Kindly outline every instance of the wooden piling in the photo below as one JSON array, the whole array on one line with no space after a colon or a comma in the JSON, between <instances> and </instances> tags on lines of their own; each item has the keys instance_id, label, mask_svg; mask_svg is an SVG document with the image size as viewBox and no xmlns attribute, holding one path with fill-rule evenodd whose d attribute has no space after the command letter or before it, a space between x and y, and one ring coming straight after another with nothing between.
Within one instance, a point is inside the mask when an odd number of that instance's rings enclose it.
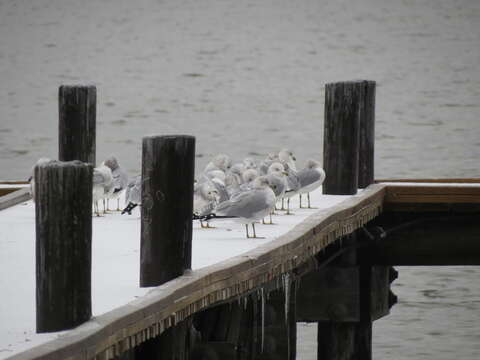
<instances>
[{"instance_id":1,"label":"wooden piling","mask_svg":"<svg viewBox=\"0 0 480 360\"><path fill-rule=\"evenodd\" d=\"M144 287L160 285L179 276L183 275L184 271L191 268L191 255L193 200L194 166L195 152L195 138L191 136L181 135L179 136L152 136L143 138L142 173L141 241L140 276L140 286Z\"/></svg>"},{"instance_id":2,"label":"wooden piling","mask_svg":"<svg viewBox=\"0 0 480 360\"><path fill-rule=\"evenodd\" d=\"M91 316L91 267L92 207L92 182L93 166L77 161L67 162L51 161L38 164L35 168L36 251L36 310L37 332L50 332L70 329L88 320Z\"/></svg>"},{"instance_id":3,"label":"wooden piling","mask_svg":"<svg viewBox=\"0 0 480 360\"><path fill-rule=\"evenodd\" d=\"M363 80L360 86L364 86L363 99L363 110L360 115L359 144L358 186L361 190L374 183L374 151L375 129L375 97L376 81Z\"/></svg>"},{"instance_id":4,"label":"wooden piling","mask_svg":"<svg viewBox=\"0 0 480 360\"><path fill-rule=\"evenodd\" d=\"M96 155L96 87L77 85L72 86L62 85L59 89L59 160L64 161L78 160L95 165Z\"/></svg>"},{"instance_id":5,"label":"wooden piling","mask_svg":"<svg viewBox=\"0 0 480 360\"><path fill-rule=\"evenodd\" d=\"M359 155L361 119L365 108L365 83L361 81L352 81L326 84L325 92L324 147L324 168L327 175L323 187L323 194L340 195L351 195L357 193L359 181ZM329 321L318 323L318 359L327 360L351 358L357 351L356 336L357 324L353 322L341 322ZM350 250L336 260L334 266L341 267L355 267L357 263L357 250ZM344 246L354 246L356 242L355 233L345 237L343 241Z\"/></svg>"},{"instance_id":6,"label":"wooden piling","mask_svg":"<svg viewBox=\"0 0 480 360\"><path fill-rule=\"evenodd\" d=\"M324 169L327 175L323 185L323 193L335 195L351 195L357 193L358 183L358 159L360 119L364 106L364 98L365 88L362 82L358 81L351 82L342 82L326 84L325 91L324 145L323 156Z\"/></svg>"}]
</instances>

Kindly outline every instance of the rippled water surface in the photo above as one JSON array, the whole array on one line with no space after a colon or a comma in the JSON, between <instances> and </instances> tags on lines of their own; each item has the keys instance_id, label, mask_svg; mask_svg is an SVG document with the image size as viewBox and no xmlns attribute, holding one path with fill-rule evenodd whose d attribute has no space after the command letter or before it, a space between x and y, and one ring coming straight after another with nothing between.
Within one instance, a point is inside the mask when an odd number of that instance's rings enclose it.
<instances>
[{"instance_id":1,"label":"rippled water surface","mask_svg":"<svg viewBox=\"0 0 480 360\"><path fill-rule=\"evenodd\" d=\"M238 159L246 155L259 158L280 147L288 146L294 150L302 163L309 157L322 158L324 83L361 78L377 80L376 177L479 177L478 162L480 151L480 2L476 0L405 0L401 1L361 0L357 1L279 0L240 1L226 0L140 0L135 2L124 0L81 1L65 0L0 0L0 179L26 179L35 160L42 156L57 157L58 86L62 84L94 83L98 90L97 160L114 153L132 175L140 170L141 137L148 134L188 133L197 136L197 168L201 168L213 153L226 152ZM388 317L377 322L374 329L375 359L472 359L480 357L480 302L479 271L474 268L435 268L402 268L394 287L401 300ZM299 359L315 359L315 326L300 324Z\"/></svg>"}]
</instances>

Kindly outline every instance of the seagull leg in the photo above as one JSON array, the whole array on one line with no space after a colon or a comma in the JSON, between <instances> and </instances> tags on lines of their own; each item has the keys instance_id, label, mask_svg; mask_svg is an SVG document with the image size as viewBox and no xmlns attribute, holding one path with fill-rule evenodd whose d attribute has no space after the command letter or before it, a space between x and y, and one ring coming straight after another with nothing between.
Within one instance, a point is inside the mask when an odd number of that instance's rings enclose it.
<instances>
[{"instance_id":1,"label":"seagull leg","mask_svg":"<svg viewBox=\"0 0 480 360\"><path fill-rule=\"evenodd\" d=\"M119 197L118 199L117 197L117 211L120 211L121 210L119 205L120 201Z\"/></svg>"},{"instance_id":2,"label":"seagull leg","mask_svg":"<svg viewBox=\"0 0 480 360\"><path fill-rule=\"evenodd\" d=\"M280 209L281 210L286 210L284 204L284 198L282 198L282 205Z\"/></svg>"},{"instance_id":3,"label":"seagull leg","mask_svg":"<svg viewBox=\"0 0 480 360\"><path fill-rule=\"evenodd\" d=\"M299 208L303 208L302 205L302 194L299 194L299 205L300 203Z\"/></svg>"},{"instance_id":4,"label":"seagull leg","mask_svg":"<svg viewBox=\"0 0 480 360\"><path fill-rule=\"evenodd\" d=\"M253 238L265 239L263 238L265 237L258 237L256 236L255 227L254 223L252 223L253 233Z\"/></svg>"},{"instance_id":5,"label":"seagull leg","mask_svg":"<svg viewBox=\"0 0 480 360\"><path fill-rule=\"evenodd\" d=\"M248 224L245 224L246 232L246 237L249 238L250 238L248 231Z\"/></svg>"},{"instance_id":6,"label":"seagull leg","mask_svg":"<svg viewBox=\"0 0 480 360\"><path fill-rule=\"evenodd\" d=\"M288 198L287 201L287 208L286 215L292 215L294 214L290 212L290 198Z\"/></svg>"},{"instance_id":7,"label":"seagull leg","mask_svg":"<svg viewBox=\"0 0 480 360\"><path fill-rule=\"evenodd\" d=\"M210 226L209 221L208 223L208 219L207 221L206 224L207 222L206 228L212 229L216 228L214 226Z\"/></svg>"}]
</instances>

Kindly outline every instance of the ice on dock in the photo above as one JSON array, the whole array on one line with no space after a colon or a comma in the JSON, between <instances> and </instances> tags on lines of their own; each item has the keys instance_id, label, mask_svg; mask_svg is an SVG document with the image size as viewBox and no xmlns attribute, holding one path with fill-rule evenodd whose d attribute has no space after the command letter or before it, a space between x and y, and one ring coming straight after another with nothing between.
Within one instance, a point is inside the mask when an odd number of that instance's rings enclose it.
<instances>
[{"instance_id":1,"label":"ice on dock","mask_svg":"<svg viewBox=\"0 0 480 360\"><path fill-rule=\"evenodd\" d=\"M33 202L29 201L0 212L0 286L2 293L2 303L0 307L0 360L55 338L63 333L35 334L35 211ZM122 215L118 212L111 212L101 217L93 216L92 227L92 308L94 317L100 315L146 294L151 289L139 287L140 250L140 212L137 207L130 215ZM298 209L298 196L292 203L293 215L283 215L285 212L277 211L273 218L274 225L257 225L257 234L265 239L246 239L244 226L232 220L226 219L212 221L213 229L202 228L196 220L193 227L192 258L193 271L245 253L269 242L292 229L312 214L338 204L352 196L342 196L322 195L319 189L311 194L312 204L317 209Z\"/></svg>"}]
</instances>

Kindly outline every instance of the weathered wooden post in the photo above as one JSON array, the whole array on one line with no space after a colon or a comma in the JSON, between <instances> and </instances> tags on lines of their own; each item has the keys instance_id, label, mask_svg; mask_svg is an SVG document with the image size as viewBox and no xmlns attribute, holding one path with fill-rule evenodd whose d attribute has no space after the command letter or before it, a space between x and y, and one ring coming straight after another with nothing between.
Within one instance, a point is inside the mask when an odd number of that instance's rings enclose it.
<instances>
[{"instance_id":1,"label":"weathered wooden post","mask_svg":"<svg viewBox=\"0 0 480 360\"><path fill-rule=\"evenodd\" d=\"M365 88L362 81L327 83L325 90L324 148L324 165L327 176L323 186L323 194L348 195L356 194L358 187L359 154L360 134L360 120L364 111L365 99ZM331 321L319 321L318 326L318 359L327 360L352 358L356 352L355 340L357 324L342 318L341 322ZM348 282L354 284L358 283L358 272L344 273L357 265L357 255L355 250L350 250L337 260L333 271L338 272L337 276L346 276ZM355 234L347 235L344 243L345 247L355 245ZM359 307L358 302L352 306ZM343 318L342 313L338 317Z\"/></svg>"},{"instance_id":2,"label":"weathered wooden post","mask_svg":"<svg viewBox=\"0 0 480 360\"><path fill-rule=\"evenodd\" d=\"M324 145L323 156L324 169L327 175L323 185L323 194L347 195L356 194L358 187L359 134L360 124L360 119L364 106L364 95L365 89L361 81L354 81L352 82L343 82L326 84L325 91Z\"/></svg>"},{"instance_id":3,"label":"weathered wooden post","mask_svg":"<svg viewBox=\"0 0 480 360\"><path fill-rule=\"evenodd\" d=\"M256 357L260 360L282 360L280 359L292 360L296 359L296 284L287 278L286 279L284 288L278 289L271 292L265 296L263 327L262 331L263 337L262 341L263 345Z\"/></svg>"},{"instance_id":4,"label":"weathered wooden post","mask_svg":"<svg viewBox=\"0 0 480 360\"><path fill-rule=\"evenodd\" d=\"M142 173L141 241L140 268L140 286L145 287L160 285L179 276L183 275L184 271L191 268L192 224L195 147L195 138L191 136L181 135L179 136L151 136L143 138Z\"/></svg>"},{"instance_id":5,"label":"weathered wooden post","mask_svg":"<svg viewBox=\"0 0 480 360\"><path fill-rule=\"evenodd\" d=\"M92 165L77 161L67 162L51 161L38 164L35 168L36 251L36 310L37 332L52 332L72 328L88 320L91 316L91 262L92 210L92 179L93 169Z\"/></svg>"},{"instance_id":6,"label":"weathered wooden post","mask_svg":"<svg viewBox=\"0 0 480 360\"><path fill-rule=\"evenodd\" d=\"M376 81L363 80L362 82L364 89L364 99L363 110L360 117L359 142L359 162L358 187L361 189L365 188L369 185L374 183L374 153L375 131L375 97Z\"/></svg>"},{"instance_id":7,"label":"weathered wooden post","mask_svg":"<svg viewBox=\"0 0 480 360\"><path fill-rule=\"evenodd\" d=\"M64 161L78 160L95 165L96 157L96 86L72 86L62 85L59 89L59 160Z\"/></svg>"},{"instance_id":8,"label":"weathered wooden post","mask_svg":"<svg viewBox=\"0 0 480 360\"><path fill-rule=\"evenodd\" d=\"M356 352L359 359L363 359L368 360L372 358L372 323L376 314L373 308L377 306L377 302L383 300L381 291L389 287L381 286L373 286L377 282L381 283L380 279L388 273L388 268L384 267L373 268L364 260L369 257L365 252L360 250L357 255L358 259L360 279L360 320L357 324L355 343ZM374 161L375 121L375 91L376 85L375 81L364 80L360 82L359 86L364 88L363 95L363 106L360 115L359 167L358 180L358 184L359 188L365 188L374 183ZM364 234L358 234L357 233L359 242ZM376 299L379 297L378 292L380 292L380 299Z\"/></svg>"}]
</instances>

